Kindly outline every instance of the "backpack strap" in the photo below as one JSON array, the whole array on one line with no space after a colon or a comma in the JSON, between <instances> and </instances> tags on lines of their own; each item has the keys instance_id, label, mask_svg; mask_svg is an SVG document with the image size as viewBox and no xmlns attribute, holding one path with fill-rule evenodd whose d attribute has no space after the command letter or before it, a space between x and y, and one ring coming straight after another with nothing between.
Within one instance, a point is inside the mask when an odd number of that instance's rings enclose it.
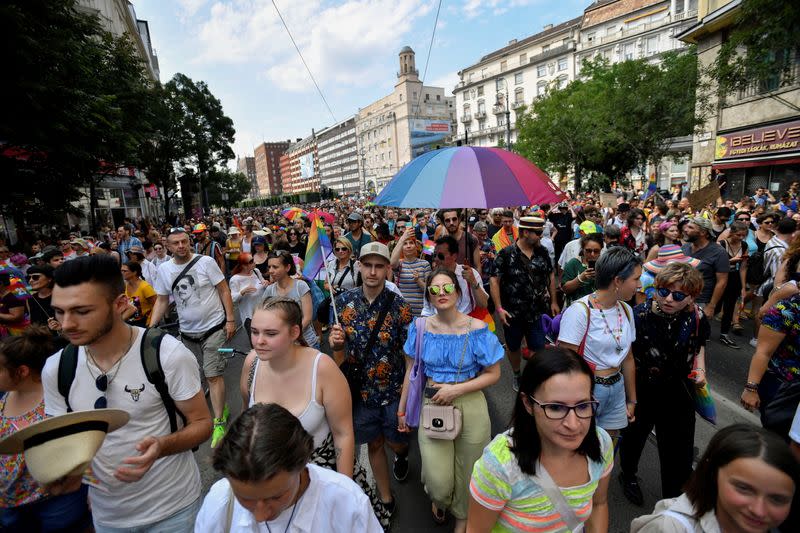
<instances>
[{"instance_id":1,"label":"backpack strap","mask_svg":"<svg viewBox=\"0 0 800 533\"><path fill-rule=\"evenodd\" d=\"M76 374L78 359L78 347L72 344L68 344L62 351L59 362L58 371L58 379L57 383L59 392L64 399L68 413L72 411L69 401L69 393Z\"/></svg>"},{"instance_id":2,"label":"backpack strap","mask_svg":"<svg viewBox=\"0 0 800 533\"><path fill-rule=\"evenodd\" d=\"M170 395L166 381L165 375L160 359L160 348L165 332L157 328L147 328L144 333L141 345L141 357L142 365L148 380L155 388L159 394L166 409L170 425L171 432L177 432L179 428L177 418L180 417L185 426L186 418L177 408L173 399Z\"/></svg>"},{"instance_id":3,"label":"backpack strap","mask_svg":"<svg viewBox=\"0 0 800 533\"><path fill-rule=\"evenodd\" d=\"M579 346L578 347L578 354L583 357L584 356L586 343L590 329L591 325L591 312L590 303L585 303L578 300L575 302L582 305L586 308L587 322L586 330Z\"/></svg>"}]
</instances>

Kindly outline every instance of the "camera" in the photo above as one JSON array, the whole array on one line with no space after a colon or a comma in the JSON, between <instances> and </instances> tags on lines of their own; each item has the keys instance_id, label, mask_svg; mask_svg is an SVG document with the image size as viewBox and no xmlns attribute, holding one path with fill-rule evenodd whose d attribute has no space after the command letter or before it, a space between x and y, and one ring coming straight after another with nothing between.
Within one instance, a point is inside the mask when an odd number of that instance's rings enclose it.
<instances>
[{"instance_id":1,"label":"camera","mask_svg":"<svg viewBox=\"0 0 800 533\"><path fill-rule=\"evenodd\" d=\"M438 429L444 427L444 423L443 419L439 418L433 418L431 422L433 428L437 428Z\"/></svg>"}]
</instances>

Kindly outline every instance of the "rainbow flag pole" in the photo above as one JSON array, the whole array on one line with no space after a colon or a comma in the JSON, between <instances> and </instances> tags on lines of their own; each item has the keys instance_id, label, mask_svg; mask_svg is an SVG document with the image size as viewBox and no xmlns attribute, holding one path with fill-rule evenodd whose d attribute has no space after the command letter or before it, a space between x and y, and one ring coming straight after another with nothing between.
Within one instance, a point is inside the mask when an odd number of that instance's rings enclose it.
<instances>
[{"instance_id":1,"label":"rainbow flag pole","mask_svg":"<svg viewBox=\"0 0 800 533\"><path fill-rule=\"evenodd\" d=\"M332 246L328 237L324 230L319 214L311 213L311 228L308 235L306 258L303 270L303 275L309 280L313 280L317 275L321 269L325 269L325 274L329 287L333 286L329 277L329 273L325 264L325 258L330 253ZM334 320L338 325L338 313L335 304L335 298L332 290L331 293L331 301L334 314Z\"/></svg>"}]
</instances>

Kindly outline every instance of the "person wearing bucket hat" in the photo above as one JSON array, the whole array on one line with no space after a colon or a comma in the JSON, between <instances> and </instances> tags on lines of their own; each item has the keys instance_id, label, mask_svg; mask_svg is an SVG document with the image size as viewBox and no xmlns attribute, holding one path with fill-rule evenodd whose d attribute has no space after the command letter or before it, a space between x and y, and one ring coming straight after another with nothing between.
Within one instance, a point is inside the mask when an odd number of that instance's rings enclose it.
<instances>
[{"instance_id":1,"label":"person wearing bucket hat","mask_svg":"<svg viewBox=\"0 0 800 533\"><path fill-rule=\"evenodd\" d=\"M0 440L0 468L3 472L0 482L0 531L83 531L92 523L87 500L88 487L84 485L76 492L58 496L49 494L43 484L56 475L70 471L83 461L69 463L70 457L58 453L59 461L54 461L49 456L42 461L42 447L32 451L30 455L23 454L25 438L31 435L30 425L45 419L45 411L41 373L47 359L55 349L52 335L44 326L36 325L25 330L21 336L4 340L0 345L0 389L6 392L0 396L0 439L15 439L14 441ZM95 451L76 446L76 450L87 453ZM67 470L57 470L66 466Z\"/></svg>"},{"instance_id":2,"label":"person wearing bucket hat","mask_svg":"<svg viewBox=\"0 0 800 533\"><path fill-rule=\"evenodd\" d=\"M678 245L670 245L660 246L657 258L653 260L643 264L642 275L640 279L641 286L636 296L636 303L642 303L647 299L652 299L655 295L655 276L669 264L673 262L684 263L696 268L700 265L701 261L697 259L686 256Z\"/></svg>"},{"instance_id":3,"label":"person wearing bucket hat","mask_svg":"<svg viewBox=\"0 0 800 533\"><path fill-rule=\"evenodd\" d=\"M157 336L125 323L120 316L128 305L119 264L109 256L97 255L70 261L56 269L52 303L62 327L62 333L71 345L48 358L42 373L46 413L51 416L110 407L121 408L130 413L131 423L108 435L91 462L92 471L98 483L88 489L95 530L99 532L136 528L142 531L190 531L200 502L201 487L199 470L191 451L211 436L211 417L201 385L197 360L193 353L178 340L170 335ZM75 489L81 478L71 475L47 487L53 494L65 493Z\"/></svg>"},{"instance_id":4,"label":"person wearing bucket hat","mask_svg":"<svg viewBox=\"0 0 800 533\"><path fill-rule=\"evenodd\" d=\"M703 290L694 301L703 309L704 314L710 319L714 316L724 294L728 281L728 276L730 269L728 254L721 246L712 240L713 228L711 221L703 217L694 217L684 227L684 234L686 242L682 248L684 254L701 261L697 267L703 276Z\"/></svg>"}]
</instances>

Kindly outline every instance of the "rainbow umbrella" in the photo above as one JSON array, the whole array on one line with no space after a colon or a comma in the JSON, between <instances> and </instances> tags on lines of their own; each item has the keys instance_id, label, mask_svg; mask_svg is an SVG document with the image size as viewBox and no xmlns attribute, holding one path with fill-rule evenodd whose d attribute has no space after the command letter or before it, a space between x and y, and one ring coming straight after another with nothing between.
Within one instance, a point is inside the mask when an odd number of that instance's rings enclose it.
<instances>
[{"instance_id":1,"label":"rainbow umbrella","mask_svg":"<svg viewBox=\"0 0 800 533\"><path fill-rule=\"evenodd\" d=\"M375 199L375 204L383 206L425 208L486 208L554 203L565 199L565 195L550 179L548 175L525 158L503 149L466 146L445 148L424 153L404 166L392 179Z\"/></svg>"},{"instance_id":2,"label":"rainbow umbrella","mask_svg":"<svg viewBox=\"0 0 800 533\"><path fill-rule=\"evenodd\" d=\"M292 221L297 217L308 216L308 213L299 208L293 207L281 212L282 216L286 218L287 220Z\"/></svg>"},{"instance_id":3,"label":"rainbow umbrella","mask_svg":"<svg viewBox=\"0 0 800 533\"><path fill-rule=\"evenodd\" d=\"M0 275L7 276L9 277L9 289L14 298L19 301L23 301L32 297L32 290L25 280L23 273L16 268L6 265L2 265L0 268Z\"/></svg>"},{"instance_id":4,"label":"rainbow umbrella","mask_svg":"<svg viewBox=\"0 0 800 533\"><path fill-rule=\"evenodd\" d=\"M335 216L329 212L319 209L314 209L313 214L318 216L324 223L331 224L335 223Z\"/></svg>"}]
</instances>

